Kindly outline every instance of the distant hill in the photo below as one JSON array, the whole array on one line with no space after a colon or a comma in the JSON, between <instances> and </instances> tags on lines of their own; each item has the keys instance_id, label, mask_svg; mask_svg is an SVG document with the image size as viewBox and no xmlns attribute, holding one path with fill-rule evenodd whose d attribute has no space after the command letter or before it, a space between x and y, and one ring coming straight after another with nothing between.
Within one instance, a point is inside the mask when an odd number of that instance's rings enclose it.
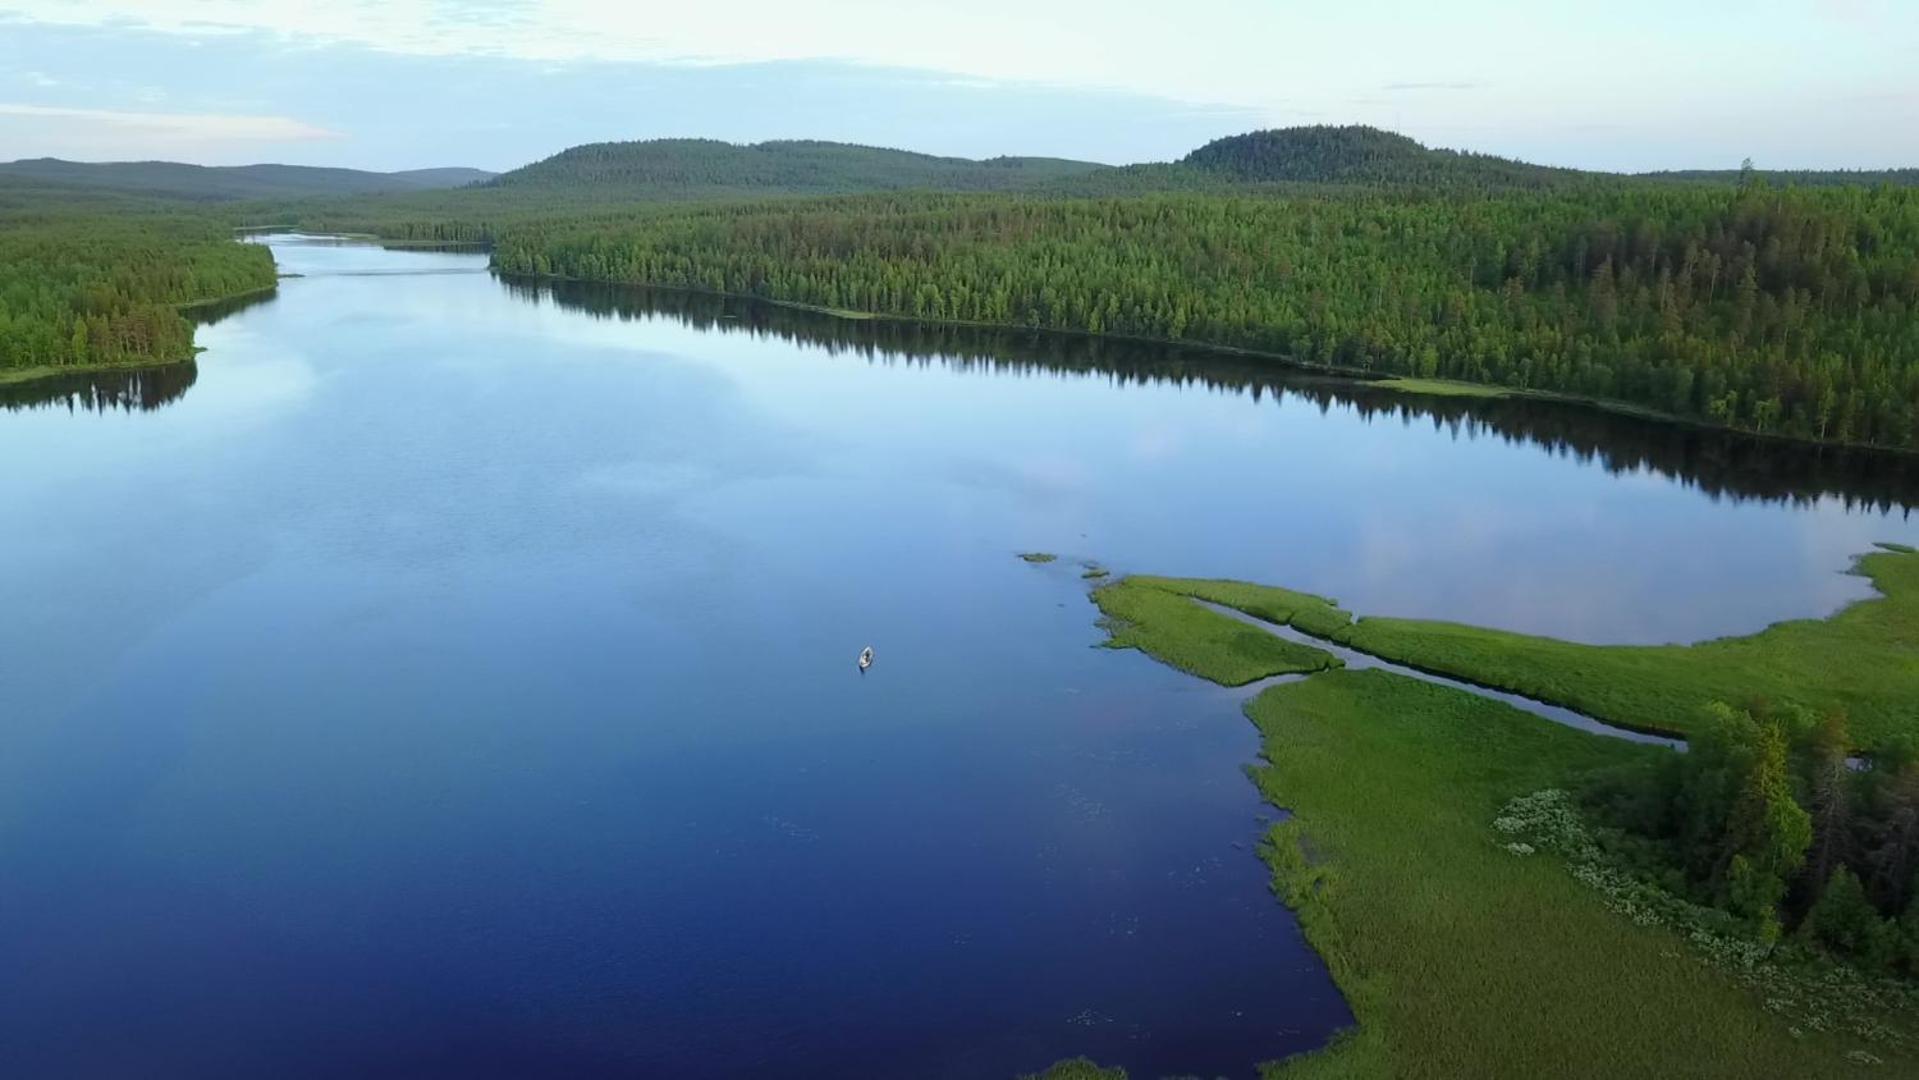
<instances>
[{"instance_id":1,"label":"distant hill","mask_svg":"<svg viewBox=\"0 0 1919 1080\"><path fill-rule=\"evenodd\" d=\"M410 182L418 189L440 189L461 187L490 180L499 174L486 170L464 167L443 167L406 170L382 174L395 179Z\"/></svg>"},{"instance_id":2,"label":"distant hill","mask_svg":"<svg viewBox=\"0 0 1919 1080\"><path fill-rule=\"evenodd\" d=\"M1430 148L1406 136L1366 126L1312 126L1257 131L1215 140L1189 153L1179 164L1218 178L1242 183L1351 184L1384 184L1426 186L1544 187L1609 175L1542 166L1486 155Z\"/></svg>"},{"instance_id":3,"label":"distant hill","mask_svg":"<svg viewBox=\"0 0 1919 1080\"><path fill-rule=\"evenodd\" d=\"M41 158L0 164L0 174L47 185L107 190L176 199L211 200L265 199L327 195L373 195L452 188L487 179L495 175L478 169L444 168L385 173L348 169L271 164L213 167L159 161L90 163Z\"/></svg>"},{"instance_id":4,"label":"distant hill","mask_svg":"<svg viewBox=\"0 0 1919 1080\"><path fill-rule=\"evenodd\" d=\"M755 144L736 144L702 138L585 144L492 179L484 186L499 189L599 189L652 198L697 198L723 194L834 194L910 189L989 191L1021 189L1107 170L1109 165L1050 158L999 157L983 161L824 141L774 141Z\"/></svg>"}]
</instances>

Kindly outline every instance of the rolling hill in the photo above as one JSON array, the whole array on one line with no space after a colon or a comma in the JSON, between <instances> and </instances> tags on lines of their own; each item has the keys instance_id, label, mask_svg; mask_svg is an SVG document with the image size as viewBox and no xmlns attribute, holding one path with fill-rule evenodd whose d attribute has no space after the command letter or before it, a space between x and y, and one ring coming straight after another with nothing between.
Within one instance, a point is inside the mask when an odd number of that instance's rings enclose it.
<instances>
[{"instance_id":1,"label":"rolling hill","mask_svg":"<svg viewBox=\"0 0 1919 1080\"><path fill-rule=\"evenodd\" d=\"M1493 156L1428 147L1406 136L1366 126L1311 126L1257 131L1215 140L1189 153L1179 165L1225 180L1247 183L1390 184L1430 186L1545 187L1583 179L1610 175L1536 165Z\"/></svg>"},{"instance_id":2,"label":"rolling hill","mask_svg":"<svg viewBox=\"0 0 1919 1080\"><path fill-rule=\"evenodd\" d=\"M711 196L717 194L833 194L910 189L989 191L1021 189L1108 170L1110 166L1062 159L1005 157L982 160L936 156L900 150L821 141L776 141L745 145L698 138L585 144L494 178L483 186L498 189L576 189L592 187L634 195L670 198Z\"/></svg>"},{"instance_id":3,"label":"rolling hill","mask_svg":"<svg viewBox=\"0 0 1919 1080\"><path fill-rule=\"evenodd\" d=\"M272 164L237 166L204 166L160 161L89 163L43 158L0 163L0 175L49 186L100 189L165 198L212 201L339 195L372 195L454 188L491 178L494 174L477 169L437 168L385 173L348 169Z\"/></svg>"}]
</instances>

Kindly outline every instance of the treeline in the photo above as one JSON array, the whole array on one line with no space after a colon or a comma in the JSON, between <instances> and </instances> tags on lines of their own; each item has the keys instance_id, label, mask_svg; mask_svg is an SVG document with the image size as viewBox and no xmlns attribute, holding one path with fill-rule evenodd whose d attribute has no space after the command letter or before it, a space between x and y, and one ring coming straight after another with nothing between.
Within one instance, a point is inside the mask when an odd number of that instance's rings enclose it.
<instances>
[{"instance_id":1,"label":"treeline","mask_svg":"<svg viewBox=\"0 0 1919 1080\"><path fill-rule=\"evenodd\" d=\"M1277 199L1189 193L1118 199L895 195L699 208L577 223L520 223L498 236L494 264L504 272L697 288L904 317L1049 328L1234 346L1335 368L1465 381L1614 401L1742 429L1826 441L1919 449L1919 191L1886 188L1774 189L1635 184L1550 192L1412 199L1373 192Z\"/></svg>"},{"instance_id":2,"label":"treeline","mask_svg":"<svg viewBox=\"0 0 1919 1080\"><path fill-rule=\"evenodd\" d=\"M1711 723L1684 754L1673 755L1653 770L1612 774L1594 782L1584 796L1601 821L1600 843L1626 864L1672 893L1724 912L1753 929L1769 945L1788 935L1871 971L1919 978L1919 742L1897 740L1860 768L1848 759L1849 739L1843 712L1817 717L1798 709L1774 710L1761 704L1745 710L1715 705Z\"/></svg>"},{"instance_id":3,"label":"treeline","mask_svg":"<svg viewBox=\"0 0 1919 1080\"><path fill-rule=\"evenodd\" d=\"M1224 355L1201 346L906 320L855 320L701 291L544 279L507 284L514 294L617 320L670 318L702 330L763 336L885 364L904 363L966 371L1043 372L1097 377L1115 384L1192 386L1261 400L1294 397L1318 410L1349 409L1370 422L1428 426L1463 439L1496 439L1595 464L1612 473L1656 472L1718 499L1780 501L1809 505L1822 499L1883 513L1919 508L1919 457L1839 446L1813 447L1532 397L1411 394L1364 380L1330 377L1252 358Z\"/></svg>"},{"instance_id":4,"label":"treeline","mask_svg":"<svg viewBox=\"0 0 1919 1080\"><path fill-rule=\"evenodd\" d=\"M55 212L0 217L0 370L163 363L191 357L194 327L178 305L273 287L276 267L266 247L234 243L228 230L212 220L190 217Z\"/></svg>"},{"instance_id":5,"label":"treeline","mask_svg":"<svg viewBox=\"0 0 1919 1080\"><path fill-rule=\"evenodd\" d=\"M1634 174L1636 178L1659 181L1677 181L1730 184L1760 180L1773 185L1803 187L1844 186L1868 187L1881 185L1902 186L1919 186L1919 168L1874 169L1790 170L1762 170L1749 168L1740 170L1667 170Z\"/></svg>"}]
</instances>

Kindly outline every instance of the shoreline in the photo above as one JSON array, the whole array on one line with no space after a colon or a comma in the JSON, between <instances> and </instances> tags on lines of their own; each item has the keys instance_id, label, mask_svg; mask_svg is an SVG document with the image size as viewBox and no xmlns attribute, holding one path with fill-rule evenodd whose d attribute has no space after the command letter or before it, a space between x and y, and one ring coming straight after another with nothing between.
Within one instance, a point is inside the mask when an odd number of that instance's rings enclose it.
<instances>
[{"instance_id":1,"label":"shoreline","mask_svg":"<svg viewBox=\"0 0 1919 1080\"><path fill-rule=\"evenodd\" d=\"M120 371L140 371L172 367L194 362L205 349L196 343L185 356L146 358L132 362L49 365L12 369L0 369L0 385L15 385L72 375L104 374ZM280 284L278 279L272 284L224 295L177 302L170 306L183 314L202 308L275 292Z\"/></svg>"},{"instance_id":2,"label":"shoreline","mask_svg":"<svg viewBox=\"0 0 1919 1080\"><path fill-rule=\"evenodd\" d=\"M192 354L181 358L144 360L134 363L111 363L51 366L0 370L0 386L16 385L73 375L105 374L115 372L133 372L175 367L195 361L201 349L196 346Z\"/></svg>"},{"instance_id":3,"label":"shoreline","mask_svg":"<svg viewBox=\"0 0 1919 1080\"><path fill-rule=\"evenodd\" d=\"M178 310L184 312L195 309L266 294L277 291L281 280L301 275L293 274L281 274L276 271L276 280L270 284L219 296L202 298L178 302L173 305Z\"/></svg>"},{"instance_id":4,"label":"shoreline","mask_svg":"<svg viewBox=\"0 0 1919 1080\"><path fill-rule=\"evenodd\" d=\"M1421 635L1489 634L1480 664L1497 666L1499 648L1523 645L1526 637L1457 624L1354 616L1323 597L1278 587L1215 580L1131 575L1090 590L1109 648L1132 651L1222 687L1267 672L1238 707L1260 736L1261 757L1246 770L1265 801L1288 814L1258 844L1277 899L1290 909L1352 1008L1355 1024L1318 1049L1260 1065L1267 1079L1360 1075L1407 1076L1653 1075L1682 1061L1704 1076L1792 1075L1849 1075L1862 1064L1907 1064L1914 1045L1898 1028L1905 991L1802 949L1752 967L1727 959L1730 929L1708 932L1669 913L1653 919L1582 876L1571 857L1508 842L1498 821L1519 800L1559 795L1595 777L1647 766L1668 749L1562 723L1482 692L1501 690L1498 680L1447 671L1461 686L1339 661L1319 668L1239 636L1234 628L1290 627L1304 639L1411 667L1390 640L1354 644L1337 630L1387 623ZM1714 643L1775 641L1781 632L1842 638L1859 629L1895 648L1913 617L1919 550L1882 543L1855 557L1854 571L1872 579L1876 593L1823 618L1783 620L1746 635L1654 650L1713 648ZM1713 671L1694 668L1673 683L1695 691L1715 690ZM1793 684L1824 696L1849 682L1844 672ZM1627 1045L1611 1037L1622 1028L1648 1033ZM1587 646L1629 654L1643 646ZM1845 1023L1811 1025L1831 1012Z\"/></svg>"},{"instance_id":5,"label":"shoreline","mask_svg":"<svg viewBox=\"0 0 1919 1080\"><path fill-rule=\"evenodd\" d=\"M502 279L531 282L551 281L657 290L736 299L851 321L954 327L1017 333L1033 333L1174 347L1275 363L1297 371L1340 378L1379 389L1421 397L1521 399L1569 405L1682 428L1737 435L1817 451L1827 449L1874 453L1907 459L1919 459L1919 450L1864 443L1810 439L1774 432L1763 432L1670 413L1623 401L1526 388L1370 372L1363 369L1305 361L1280 353L1192 339L1173 339L1049 327L944 319L843 309L755 295L681 285L575 277L553 274L510 273L499 270L489 262L489 268Z\"/></svg>"}]
</instances>

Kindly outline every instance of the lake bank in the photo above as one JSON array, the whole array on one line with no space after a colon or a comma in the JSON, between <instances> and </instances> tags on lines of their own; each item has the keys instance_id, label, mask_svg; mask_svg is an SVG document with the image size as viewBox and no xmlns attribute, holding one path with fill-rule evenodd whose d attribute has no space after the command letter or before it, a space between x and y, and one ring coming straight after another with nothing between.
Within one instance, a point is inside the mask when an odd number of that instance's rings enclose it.
<instances>
[{"instance_id":1,"label":"lake bank","mask_svg":"<svg viewBox=\"0 0 1919 1080\"><path fill-rule=\"evenodd\" d=\"M1850 1075L1910 1052L1911 1034L1892 1018L1904 1008L1855 976L1829 978L1802 958L1749 970L1684 942L1681 930L1623 912L1554 857L1502 842L1490 824L1511 801L1536 792L1577 787L1590 776L1653 760L1669 751L1554 724L1477 693L1383 671L1336 669L1282 677L1243 706L1263 737L1263 760L1251 771L1264 797L1292 815L1271 829L1262 853L1273 869L1275 891L1294 910L1351 1003L1359 1025L1328 1049L1274 1065L1269 1075L1286 1077L1653 1076ZM1288 665L1231 631L1236 620L1204 606L1206 602L1335 641L1363 624L1323 598L1284 589L1160 578L1127 578L1093 591L1112 648L1137 648L1163 662L1227 686ZM1860 560L1887 597L1863 602L1822 623L1858 623L1861 604L1901 605L1917 552L1892 547Z\"/></svg>"},{"instance_id":2,"label":"lake bank","mask_svg":"<svg viewBox=\"0 0 1919 1080\"><path fill-rule=\"evenodd\" d=\"M1305 361L1290 355L1198 340L1096 332L1058 327L948 319L934 319L883 312L836 308L751 294L671 284L500 271L493 271L509 281L570 283L677 292L753 302L799 312L855 322L888 322L908 325L1057 335L1065 337L1185 348L1233 358L1256 360L1281 365L1299 372L1352 380L1375 389L1422 398L1521 399L1574 406L1609 414L1705 432L1719 432L1775 442L1783 446L1860 451L1919 461L1919 451L1837 440L1817 440L1717 423L1616 400L1561 392L1479 383L1378 374L1364 369Z\"/></svg>"},{"instance_id":3,"label":"lake bank","mask_svg":"<svg viewBox=\"0 0 1919 1080\"><path fill-rule=\"evenodd\" d=\"M1791 455L1523 402L1411 397L1175 349L827 319L708 298L500 282L477 257L278 240L280 294L199 330L198 384L164 409L101 416L53 406L3 415L0 497L29 528L4 535L0 677L8 689L0 784L14 828L0 834L0 951L23 994L0 1019L10 1074L218 1074L240 1055L288 1077L478 1075L509 1065L581 1076L736 1076L778 1064L803 1075L1006 1077L1079 1053L1149 1076L1249 1076L1254 1063L1321 1046L1354 1017L1255 853L1274 813L1242 775L1261 739L1237 712L1243 698L1138 655L1101 650L1084 605L1089 565L1191 567L1210 576L1291 581L1350 605L1599 641L1693 639L1834 609L1867 587L1838 573L1864 536L1919 541L1903 482L1858 475L1848 455ZM64 1038L76 1016L114 1039ZM850 661L868 643L881 658L863 678Z\"/></svg>"},{"instance_id":4,"label":"lake bank","mask_svg":"<svg viewBox=\"0 0 1919 1080\"><path fill-rule=\"evenodd\" d=\"M69 364L0 369L0 385L21 385L73 376L102 375L148 371L191 363L205 350L196 344L181 356L145 358L129 363L103 363ZM273 284L226 294L178 302L171 306L181 314L200 322L207 315L221 316L273 295L279 287L277 281Z\"/></svg>"},{"instance_id":5,"label":"lake bank","mask_svg":"<svg viewBox=\"0 0 1919 1080\"><path fill-rule=\"evenodd\" d=\"M1853 572L1872 581L1879 595L1852 603L1827 619L1788 620L1751 634L1684 645L1638 646L1591 645L1449 622L1370 616L1357 618L1330 599L1288 589L1237 582L1133 576L1097 591L1095 598L1110 616L1123 604L1139 604L1133 593L1154 591L1203 600L1431 674L1447 676L1573 710L1609 724L1651 734L1685 738L1696 730L1701 709L1709 703L1764 697L1781 704L1842 705L1849 712L1860 749L1867 750L1899 735L1919 735L1919 719L1910 708L1919 693L1919 553L1894 543L1858 558Z\"/></svg>"}]
</instances>

